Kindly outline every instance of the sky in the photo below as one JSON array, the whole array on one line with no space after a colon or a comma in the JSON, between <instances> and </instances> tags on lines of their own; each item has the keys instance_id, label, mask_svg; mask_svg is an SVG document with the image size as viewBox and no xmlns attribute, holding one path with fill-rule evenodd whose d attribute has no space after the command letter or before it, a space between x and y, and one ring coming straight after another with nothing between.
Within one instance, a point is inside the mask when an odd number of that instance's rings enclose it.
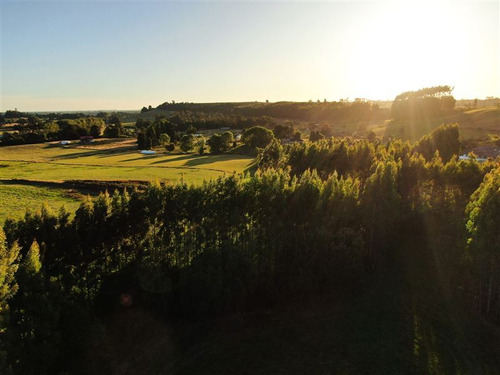
<instances>
[{"instance_id":1,"label":"sky","mask_svg":"<svg viewBox=\"0 0 500 375\"><path fill-rule=\"evenodd\" d=\"M354 99L391 100L400 92L438 85L451 85L456 98L500 97L500 0L484 1L391 1L293 2L289 1L257 2L205 1L201 2L131 1L1 1L1 111L16 108L23 111L118 109L135 109L174 100L178 102L274 101L289 100L293 101Z\"/></svg>"}]
</instances>

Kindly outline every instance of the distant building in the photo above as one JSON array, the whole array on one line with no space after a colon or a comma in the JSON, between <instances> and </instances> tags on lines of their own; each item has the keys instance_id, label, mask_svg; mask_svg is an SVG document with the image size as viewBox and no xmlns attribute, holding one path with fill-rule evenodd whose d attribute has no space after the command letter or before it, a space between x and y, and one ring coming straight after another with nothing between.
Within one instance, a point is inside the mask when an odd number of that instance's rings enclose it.
<instances>
[{"instance_id":1,"label":"distant building","mask_svg":"<svg viewBox=\"0 0 500 375\"><path fill-rule=\"evenodd\" d=\"M59 143L62 145L67 145L71 144L71 141L65 140L64 140Z\"/></svg>"}]
</instances>

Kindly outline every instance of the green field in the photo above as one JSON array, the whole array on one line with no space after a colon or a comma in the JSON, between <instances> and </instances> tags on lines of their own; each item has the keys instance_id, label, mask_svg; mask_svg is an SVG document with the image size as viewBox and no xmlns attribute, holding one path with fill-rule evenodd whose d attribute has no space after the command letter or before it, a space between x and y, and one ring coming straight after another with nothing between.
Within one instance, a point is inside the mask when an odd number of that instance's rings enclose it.
<instances>
[{"instance_id":1,"label":"green field","mask_svg":"<svg viewBox=\"0 0 500 375\"><path fill-rule=\"evenodd\" d=\"M249 156L224 154L220 155L176 154L169 154L161 152L155 155L141 155L130 141L124 141L110 144L96 144L88 147L76 146L63 147L51 144L41 144L4 147L0 149L0 179L24 179L42 181L89 180L107 181L111 180L164 181L176 182L182 179L187 182L196 184L227 174L244 172L253 166L254 159Z\"/></svg>"},{"instance_id":2,"label":"green field","mask_svg":"<svg viewBox=\"0 0 500 375\"><path fill-rule=\"evenodd\" d=\"M60 182L70 180L103 181L152 181L173 182L182 181L199 185L205 180L215 179L228 174L245 172L254 166L254 157L230 154L216 155L180 154L168 154L161 151L157 154L148 156L140 154L132 140L118 141L103 140L90 146L71 145L64 148L57 144L39 144L4 147L0 148L0 224L8 217L20 218L27 209L38 210L44 202L48 202L50 207L57 209L64 204L70 212L77 208L82 195L63 188L26 184L14 180L24 180L45 182L49 181ZM1 180L11 183L2 184Z\"/></svg>"},{"instance_id":3,"label":"green field","mask_svg":"<svg viewBox=\"0 0 500 375\"><path fill-rule=\"evenodd\" d=\"M50 187L36 186L17 184L10 184L0 183L0 226L7 218L20 219L25 213L27 209L33 212L39 211L43 203L46 203L52 210L57 212L63 204L68 211L73 212L79 205L84 195L67 189L61 189Z\"/></svg>"}]
</instances>

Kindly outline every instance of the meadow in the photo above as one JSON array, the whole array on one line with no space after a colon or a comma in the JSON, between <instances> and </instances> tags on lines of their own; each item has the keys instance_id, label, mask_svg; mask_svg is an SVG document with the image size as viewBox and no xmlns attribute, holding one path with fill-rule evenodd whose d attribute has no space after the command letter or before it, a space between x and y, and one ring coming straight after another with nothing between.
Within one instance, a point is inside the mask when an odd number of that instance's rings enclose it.
<instances>
[{"instance_id":1,"label":"meadow","mask_svg":"<svg viewBox=\"0 0 500 375\"><path fill-rule=\"evenodd\" d=\"M0 185L0 224L9 216L17 218L24 214L26 207L36 211L47 200L51 207L57 209L64 204L71 212L78 206L82 194L69 194L67 189L50 186L21 185L33 182L61 182L70 180L89 181L136 181L149 182L156 181L174 183L181 181L195 185L229 174L250 171L254 164L254 158L249 156L230 154L213 155L183 154L172 154L160 152L154 155L141 155L132 140L123 140L117 141L103 140L89 146L71 145L64 147L58 144L38 144L2 147L0 151L0 181L7 182Z\"/></svg>"},{"instance_id":2,"label":"meadow","mask_svg":"<svg viewBox=\"0 0 500 375\"><path fill-rule=\"evenodd\" d=\"M15 219L19 219L24 215L27 210L34 212L40 210L43 204L46 204L52 211L57 212L63 206L70 212L74 212L78 207L84 196L83 194L67 189L52 187L5 183L0 182L0 226L8 218Z\"/></svg>"}]
</instances>

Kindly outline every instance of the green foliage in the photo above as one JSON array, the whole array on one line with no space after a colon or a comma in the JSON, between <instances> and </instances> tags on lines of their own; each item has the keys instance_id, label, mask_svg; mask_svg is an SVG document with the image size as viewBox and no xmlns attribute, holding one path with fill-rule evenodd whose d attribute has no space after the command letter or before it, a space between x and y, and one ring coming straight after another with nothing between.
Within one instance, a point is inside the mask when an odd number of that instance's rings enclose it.
<instances>
[{"instance_id":1,"label":"green foliage","mask_svg":"<svg viewBox=\"0 0 500 375\"><path fill-rule=\"evenodd\" d=\"M498 246L500 242L500 227L498 224L498 219L500 215L500 169L495 169L485 176L484 180L480 186L472 196L467 208L468 217L467 228L469 232L468 248L471 260L474 266L473 273L478 285L476 292L478 296L478 309L488 315L493 314L497 316L500 309L500 252Z\"/></svg>"},{"instance_id":2,"label":"green foliage","mask_svg":"<svg viewBox=\"0 0 500 375\"><path fill-rule=\"evenodd\" d=\"M167 151L172 152L175 150L175 145L174 143L170 143L165 146L165 147Z\"/></svg>"},{"instance_id":3,"label":"green foliage","mask_svg":"<svg viewBox=\"0 0 500 375\"><path fill-rule=\"evenodd\" d=\"M195 137L191 134L186 134L181 138L180 143L180 148L182 152L187 153L191 151L194 148L195 144Z\"/></svg>"},{"instance_id":4,"label":"green foliage","mask_svg":"<svg viewBox=\"0 0 500 375\"><path fill-rule=\"evenodd\" d=\"M15 276L18 266L17 262L19 253L19 248L16 243L9 247L6 242L4 231L0 227L0 314L2 314L5 307L5 302L15 294L17 290L17 286Z\"/></svg>"},{"instance_id":5,"label":"green foliage","mask_svg":"<svg viewBox=\"0 0 500 375\"><path fill-rule=\"evenodd\" d=\"M265 128L260 126L258 126L247 129L243 132L242 139L245 144L246 145L253 149L258 148L263 148L269 144L273 140L274 136L271 130Z\"/></svg>"},{"instance_id":6,"label":"green foliage","mask_svg":"<svg viewBox=\"0 0 500 375\"><path fill-rule=\"evenodd\" d=\"M204 137L201 135L196 138L196 148L198 149L198 153L201 155L204 155L205 153L205 148L206 142L205 137Z\"/></svg>"},{"instance_id":7,"label":"green foliage","mask_svg":"<svg viewBox=\"0 0 500 375\"><path fill-rule=\"evenodd\" d=\"M168 145L170 142L170 137L167 133L164 133L160 134L160 144L164 146Z\"/></svg>"},{"instance_id":8,"label":"green foliage","mask_svg":"<svg viewBox=\"0 0 500 375\"><path fill-rule=\"evenodd\" d=\"M259 154L257 159L259 168L264 169L270 168L279 169L284 163L283 152L283 148L279 140L275 138L265 148L260 150Z\"/></svg>"},{"instance_id":9,"label":"green foliage","mask_svg":"<svg viewBox=\"0 0 500 375\"><path fill-rule=\"evenodd\" d=\"M294 131L293 127L289 125L278 125L273 129L273 133L276 138L281 139L289 139L293 137Z\"/></svg>"},{"instance_id":10,"label":"green foliage","mask_svg":"<svg viewBox=\"0 0 500 375\"><path fill-rule=\"evenodd\" d=\"M211 153L217 154L225 152L229 150L232 145L234 141L234 137L232 133L228 131L221 135L217 133L211 136L207 143L209 145Z\"/></svg>"},{"instance_id":11,"label":"green foliage","mask_svg":"<svg viewBox=\"0 0 500 375\"><path fill-rule=\"evenodd\" d=\"M20 265L23 273L30 274L35 274L39 273L41 268L40 255L40 249L38 243L34 240L27 253L23 259Z\"/></svg>"},{"instance_id":12,"label":"green foliage","mask_svg":"<svg viewBox=\"0 0 500 375\"><path fill-rule=\"evenodd\" d=\"M436 149L428 161L410 142L390 141L384 144L367 140L335 139L282 145L269 130L249 129L245 133L249 144L261 135L269 141L259 153L259 167L254 175L229 175L197 184L152 184L144 190L106 193L82 203L72 219L63 211L56 215L46 208L37 213L27 213L22 220L5 222L6 248L15 250L0 259L17 259L14 243L18 242L22 259L17 273L15 260L0 263L11 272L7 284L20 286L18 292L9 296L8 362L17 373L50 373L67 353L65 346L76 340L68 327L79 327L79 316L67 313L77 305L87 316L101 310L110 317L146 310L167 318L200 319L229 313L253 311L330 299L338 306L357 300L364 295L383 292L395 299L393 313L407 329L400 338L410 352L409 369L426 369L428 358L419 353L411 355L415 341L422 347L422 314L434 314L423 308L419 299L432 295L432 302L441 301L438 310L452 309L451 301L464 294L478 300L481 313L493 322L497 320L499 284L498 227L496 220L500 210L500 185L498 165L493 162L443 160L440 151L453 149L457 128L449 127L432 135ZM227 157L222 156L173 156L195 163ZM131 310L119 305L121 295L129 295L134 304ZM465 238L469 237L467 262L461 264L458 260L466 248ZM426 341L442 344L451 340L430 335ZM158 131L141 126L145 139ZM374 317L370 327L376 326L380 317Z\"/></svg>"},{"instance_id":13,"label":"green foliage","mask_svg":"<svg viewBox=\"0 0 500 375\"><path fill-rule=\"evenodd\" d=\"M443 125L433 130L429 135L425 135L418 143L415 148L415 150L422 154L428 161L432 159L436 151L438 151L443 161L448 162L454 155L458 157L460 150L459 128L458 124L450 124L446 125Z\"/></svg>"},{"instance_id":14,"label":"green foliage","mask_svg":"<svg viewBox=\"0 0 500 375\"><path fill-rule=\"evenodd\" d=\"M311 131L309 138L309 139L311 142L315 142L321 140L325 138L324 134L319 131Z\"/></svg>"},{"instance_id":15,"label":"green foliage","mask_svg":"<svg viewBox=\"0 0 500 375\"><path fill-rule=\"evenodd\" d=\"M404 119L417 119L438 117L453 111L456 101L451 94L452 88L449 86L437 86L414 91L410 91L402 93L396 96L391 108L391 113L394 118L399 120Z\"/></svg>"},{"instance_id":16,"label":"green foliage","mask_svg":"<svg viewBox=\"0 0 500 375\"><path fill-rule=\"evenodd\" d=\"M104 136L110 138L118 138L122 135L123 131L123 128L120 126L113 124L108 124L104 130Z\"/></svg>"},{"instance_id":17,"label":"green foliage","mask_svg":"<svg viewBox=\"0 0 500 375\"><path fill-rule=\"evenodd\" d=\"M205 127L214 129L230 125L234 128L247 128L260 125L272 128L277 124L275 118L284 118L314 122L321 122L325 121L351 123L367 122L378 117L382 112L377 104L364 101L350 102L346 101L330 102L282 102L273 103L259 102L237 103L164 103L158 106L157 109L169 111L176 111L182 114L177 122L182 123L183 121L191 123L200 129Z\"/></svg>"}]
</instances>

